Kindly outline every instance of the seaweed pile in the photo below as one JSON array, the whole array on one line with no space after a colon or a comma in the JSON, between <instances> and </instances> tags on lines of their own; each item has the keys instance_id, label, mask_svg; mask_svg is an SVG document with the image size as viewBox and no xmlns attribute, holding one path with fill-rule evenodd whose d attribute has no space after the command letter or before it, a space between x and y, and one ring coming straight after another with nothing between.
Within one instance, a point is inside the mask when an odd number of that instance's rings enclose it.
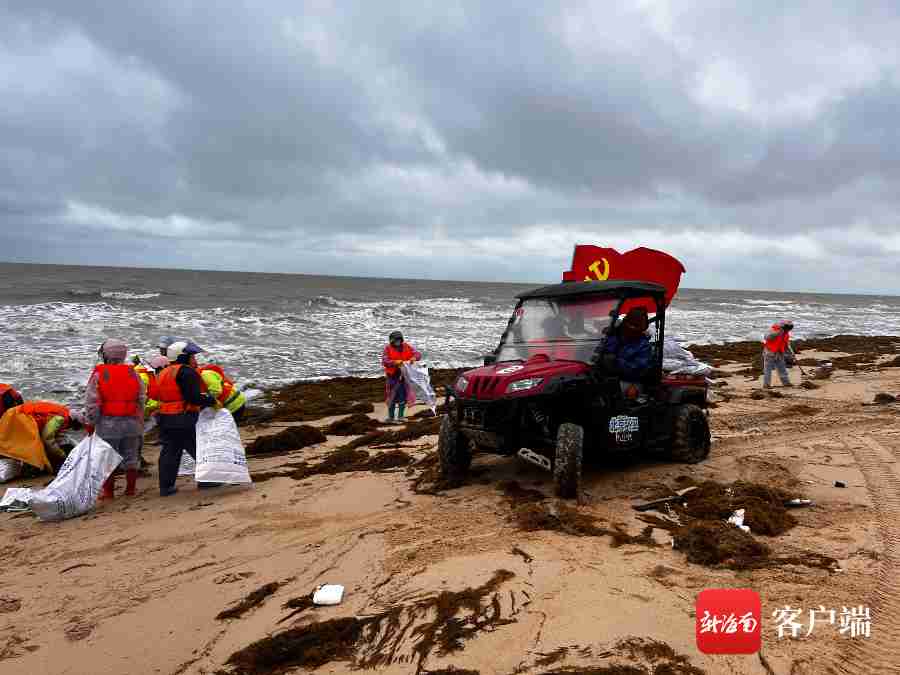
<instances>
[{"instance_id":1,"label":"seaweed pile","mask_svg":"<svg viewBox=\"0 0 900 675\"><path fill-rule=\"evenodd\" d=\"M377 614L365 617L350 617L310 623L261 639L234 653L227 661L231 675L257 675L282 672L289 668L299 667L313 669L335 661L353 662L354 667L368 669L382 667L408 658L404 650L411 651L418 672L422 672L424 663L432 653L443 656L462 650L465 642L482 632L513 623L515 619L502 617L498 592L500 587L516 575L506 570L497 570L490 580L480 586L459 591L444 591L409 604L395 606Z\"/></svg>"},{"instance_id":2,"label":"seaweed pile","mask_svg":"<svg viewBox=\"0 0 900 675\"><path fill-rule=\"evenodd\" d=\"M668 644L654 639L633 637L618 641L611 649L603 652L603 657L628 660L624 663L613 663L601 666L580 666L543 671L543 675L577 674L582 675L705 675L705 671L691 664L686 656L678 653ZM542 667L561 661L569 655L570 649L563 647L538 660L535 665ZM581 651L581 657L588 657L592 655L590 649Z\"/></svg>"},{"instance_id":3,"label":"seaweed pile","mask_svg":"<svg viewBox=\"0 0 900 675\"><path fill-rule=\"evenodd\" d=\"M308 425L290 427L275 434L258 437L245 447L247 456L275 455L286 454L310 446L325 442L328 438L318 429Z\"/></svg>"},{"instance_id":4,"label":"seaweed pile","mask_svg":"<svg viewBox=\"0 0 900 675\"><path fill-rule=\"evenodd\" d=\"M419 439L424 436L437 435L440 429L441 417L430 417L419 421L407 424L404 428L393 430L385 430L373 431L351 441L343 446L344 449L353 449L365 446L374 448L385 447L397 447L400 443Z\"/></svg>"},{"instance_id":5,"label":"seaweed pile","mask_svg":"<svg viewBox=\"0 0 900 675\"><path fill-rule=\"evenodd\" d=\"M351 415L335 421L323 428L323 432L327 435L346 436L364 435L377 429L381 425L378 421L363 413L355 413Z\"/></svg>"},{"instance_id":6,"label":"seaweed pile","mask_svg":"<svg viewBox=\"0 0 900 675\"><path fill-rule=\"evenodd\" d=\"M686 553L689 562L710 566L721 566L733 569L761 569L791 564L832 571L838 566L836 559L813 552L804 552L800 555L774 555L770 546L756 539L755 534L773 537L783 534L798 523L784 505L785 501L796 496L778 489L751 482L738 481L730 485L706 481L684 496L684 502L668 504L666 508L675 515L675 520L646 514L638 517L650 526L669 531L672 536L675 548ZM744 522L753 534L744 531L725 521L738 509L745 509Z\"/></svg>"},{"instance_id":7,"label":"seaweed pile","mask_svg":"<svg viewBox=\"0 0 900 675\"><path fill-rule=\"evenodd\" d=\"M255 590L250 593L246 597L229 608L221 612L216 616L216 620L236 619L241 617L249 611L263 604L269 597L277 592L281 587L294 580L293 578L280 582L270 582Z\"/></svg>"},{"instance_id":8,"label":"seaweed pile","mask_svg":"<svg viewBox=\"0 0 900 675\"><path fill-rule=\"evenodd\" d=\"M652 538L653 525L648 525L637 535L630 535L621 524L614 524L611 528L599 524L597 519L566 505L556 505L544 503L525 503L514 507L513 518L518 528L524 532L547 531L560 532L571 536L590 537L611 536L610 546L614 548L630 544L634 544L652 547L659 546Z\"/></svg>"},{"instance_id":9,"label":"seaweed pile","mask_svg":"<svg viewBox=\"0 0 900 675\"><path fill-rule=\"evenodd\" d=\"M328 455L320 462L313 464L301 461L283 465L288 471L273 471L253 474L253 481L257 483L274 478L282 477L297 480L302 480L317 475L334 475L342 473L367 471L380 472L408 466L415 460L407 454L398 450L387 451L371 455L367 451L344 448L336 450Z\"/></svg>"}]
</instances>

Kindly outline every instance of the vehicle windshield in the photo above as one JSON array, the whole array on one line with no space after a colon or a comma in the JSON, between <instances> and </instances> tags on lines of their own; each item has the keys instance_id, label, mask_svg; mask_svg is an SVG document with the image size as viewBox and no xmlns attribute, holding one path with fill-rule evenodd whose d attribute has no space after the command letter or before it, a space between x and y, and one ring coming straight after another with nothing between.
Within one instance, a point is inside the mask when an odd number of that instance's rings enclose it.
<instances>
[{"instance_id":1,"label":"vehicle windshield","mask_svg":"<svg viewBox=\"0 0 900 675\"><path fill-rule=\"evenodd\" d=\"M497 361L526 360L536 355L545 355L550 358L590 363L604 335L604 330L612 323L611 314L617 307L620 301L616 298L590 296L573 298L528 299L515 310L513 322L500 346Z\"/></svg>"}]
</instances>

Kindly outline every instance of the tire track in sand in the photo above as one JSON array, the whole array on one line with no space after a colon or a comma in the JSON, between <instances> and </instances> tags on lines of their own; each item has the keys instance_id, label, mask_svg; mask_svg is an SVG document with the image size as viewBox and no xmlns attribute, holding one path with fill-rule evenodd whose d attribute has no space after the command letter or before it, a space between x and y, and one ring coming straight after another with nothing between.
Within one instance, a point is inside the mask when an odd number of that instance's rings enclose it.
<instances>
[{"instance_id":1,"label":"tire track in sand","mask_svg":"<svg viewBox=\"0 0 900 675\"><path fill-rule=\"evenodd\" d=\"M852 452L863 475L876 512L877 523L883 546L881 561L867 604L871 612L871 638L853 638L842 636L846 643L837 661L828 667L827 673L900 673L900 654L897 649L900 639L900 468L896 452L884 446L873 437L868 435L844 441Z\"/></svg>"}]
</instances>

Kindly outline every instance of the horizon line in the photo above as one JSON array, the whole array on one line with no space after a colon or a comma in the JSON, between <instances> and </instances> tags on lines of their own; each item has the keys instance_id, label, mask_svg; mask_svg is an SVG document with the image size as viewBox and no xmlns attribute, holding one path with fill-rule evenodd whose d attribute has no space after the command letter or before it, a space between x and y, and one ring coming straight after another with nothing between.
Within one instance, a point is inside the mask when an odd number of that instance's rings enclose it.
<instances>
[{"instance_id":1,"label":"horizon line","mask_svg":"<svg viewBox=\"0 0 900 675\"><path fill-rule=\"evenodd\" d=\"M395 281L421 281L435 283L489 284L525 286L529 285L540 286L549 284L541 281L530 282L454 279L437 279L417 277L387 277L360 275L324 274L302 272L268 272L197 267L199 268L157 267L133 265L103 265L0 260L0 265L25 265L51 267L142 270L164 272L215 272L235 274L292 276L326 278ZM679 285L679 290L704 291L724 291L754 293L798 294L852 296L856 295L867 296L900 297L900 292L861 291L847 292L790 289L782 290L748 288L708 287L696 287Z\"/></svg>"}]
</instances>

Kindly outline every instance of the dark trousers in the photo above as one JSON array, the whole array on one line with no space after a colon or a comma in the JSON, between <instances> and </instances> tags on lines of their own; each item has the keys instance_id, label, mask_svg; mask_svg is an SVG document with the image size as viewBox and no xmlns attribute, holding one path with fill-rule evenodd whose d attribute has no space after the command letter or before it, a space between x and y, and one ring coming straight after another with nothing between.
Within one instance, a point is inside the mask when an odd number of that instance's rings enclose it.
<instances>
[{"instance_id":1,"label":"dark trousers","mask_svg":"<svg viewBox=\"0 0 900 675\"><path fill-rule=\"evenodd\" d=\"M161 449L158 468L159 472L159 487L162 492L175 486L176 481L183 451L187 452L192 458L196 459L196 430L194 426L188 427L160 428L160 435Z\"/></svg>"}]
</instances>

